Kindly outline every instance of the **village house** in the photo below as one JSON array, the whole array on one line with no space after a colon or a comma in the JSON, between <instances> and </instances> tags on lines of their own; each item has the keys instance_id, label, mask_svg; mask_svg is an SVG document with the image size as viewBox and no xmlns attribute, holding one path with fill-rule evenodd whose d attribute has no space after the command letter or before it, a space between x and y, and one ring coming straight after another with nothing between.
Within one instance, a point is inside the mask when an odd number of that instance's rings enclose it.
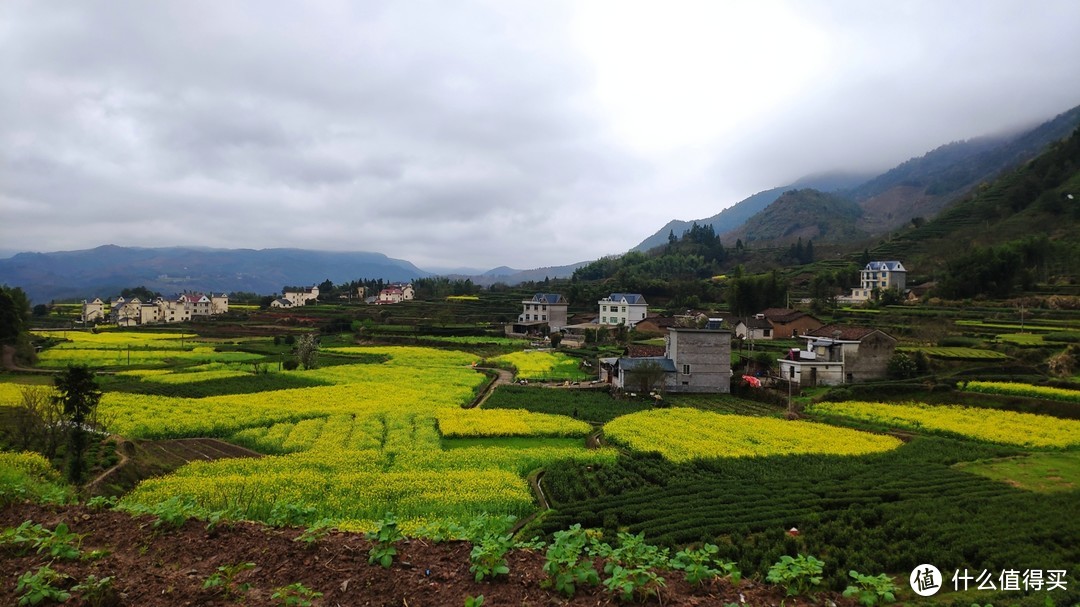
<instances>
[{"instance_id":1,"label":"village house","mask_svg":"<svg viewBox=\"0 0 1080 607\"><path fill-rule=\"evenodd\" d=\"M602 325L624 325L632 329L639 322L646 318L648 311L647 303L642 295L626 293L613 293L609 296L598 301L599 315L598 323Z\"/></svg>"},{"instance_id":2,"label":"village house","mask_svg":"<svg viewBox=\"0 0 1080 607\"><path fill-rule=\"evenodd\" d=\"M860 273L860 285L852 290L850 300L854 302L864 302L873 298L875 290L880 291L894 289L902 296L906 291L906 270L900 261L870 261Z\"/></svg>"},{"instance_id":3,"label":"village house","mask_svg":"<svg viewBox=\"0 0 1080 607\"><path fill-rule=\"evenodd\" d=\"M835 325L828 325L801 336L808 341L805 350L792 349L784 358L778 359L780 377L803 387L811 387L821 385L837 385L886 378L888 361L894 354L897 340L877 329L865 327L846 327Z\"/></svg>"},{"instance_id":4,"label":"village house","mask_svg":"<svg viewBox=\"0 0 1080 607\"><path fill-rule=\"evenodd\" d=\"M375 301L376 304L394 304L413 300L415 296L415 292L414 287L410 284L393 284L383 289L379 292Z\"/></svg>"},{"instance_id":5,"label":"village house","mask_svg":"<svg viewBox=\"0 0 1080 607\"><path fill-rule=\"evenodd\" d=\"M770 308L765 310L760 314L772 325L772 339L786 339L795 338L820 328L825 324L810 314L797 310L785 308Z\"/></svg>"},{"instance_id":6,"label":"village house","mask_svg":"<svg viewBox=\"0 0 1080 607\"><path fill-rule=\"evenodd\" d=\"M288 307L301 306L317 302L319 295L319 289L317 285L312 287L303 289L284 289L282 299L286 300L291 304L287 306L281 305L273 307Z\"/></svg>"},{"instance_id":7,"label":"village house","mask_svg":"<svg viewBox=\"0 0 1080 607\"><path fill-rule=\"evenodd\" d=\"M665 340L665 351L663 356L657 356L609 358L601 359L601 379L620 389L635 390L642 388L642 374L647 374L652 388L671 392L730 393L731 371L731 332L721 329L721 319L711 319L704 328L670 327Z\"/></svg>"},{"instance_id":8,"label":"village house","mask_svg":"<svg viewBox=\"0 0 1080 607\"><path fill-rule=\"evenodd\" d=\"M105 319L105 312L104 303L100 298L95 298L92 302L82 301L82 306L81 321L84 323L94 322Z\"/></svg>"},{"instance_id":9,"label":"village house","mask_svg":"<svg viewBox=\"0 0 1080 607\"><path fill-rule=\"evenodd\" d=\"M186 293L170 300L159 297L145 303L136 297L129 299L119 297L111 301L109 316L110 321L120 326L133 326L162 323L171 323L191 321L194 316L206 317L226 313L228 309L228 298L225 294L207 296L200 293ZM91 302L83 302L83 318L88 321L104 319L103 303L99 298Z\"/></svg>"},{"instance_id":10,"label":"village house","mask_svg":"<svg viewBox=\"0 0 1080 607\"><path fill-rule=\"evenodd\" d=\"M732 330L735 336L742 339L751 340L770 340L774 339L773 328L772 324L762 315L757 315L749 317L736 319L732 326Z\"/></svg>"},{"instance_id":11,"label":"village house","mask_svg":"<svg viewBox=\"0 0 1080 607\"><path fill-rule=\"evenodd\" d=\"M542 331L545 326L550 333L560 331L568 325L567 317L568 302L561 294L547 293L537 293L531 298L522 300L522 311L514 325L508 328L508 332L514 334L525 334Z\"/></svg>"}]
</instances>

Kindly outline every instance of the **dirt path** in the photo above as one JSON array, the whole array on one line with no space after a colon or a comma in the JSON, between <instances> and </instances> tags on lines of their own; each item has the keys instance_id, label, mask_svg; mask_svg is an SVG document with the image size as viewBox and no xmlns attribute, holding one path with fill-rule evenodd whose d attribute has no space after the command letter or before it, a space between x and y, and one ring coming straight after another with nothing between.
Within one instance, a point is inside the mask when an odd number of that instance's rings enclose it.
<instances>
[{"instance_id":1,"label":"dirt path","mask_svg":"<svg viewBox=\"0 0 1080 607\"><path fill-rule=\"evenodd\" d=\"M15 361L15 348L9 345L3 345L0 357L4 369L11 372L42 374L53 374L57 372L56 370L51 370L28 368L18 366Z\"/></svg>"},{"instance_id":2,"label":"dirt path","mask_svg":"<svg viewBox=\"0 0 1080 607\"><path fill-rule=\"evenodd\" d=\"M501 385L508 385L514 383L514 377L513 373L505 369L485 367L476 367L477 370L485 372L493 371L497 373L497 376L474 401L469 408L480 407L490 396L494 392L495 388Z\"/></svg>"}]
</instances>

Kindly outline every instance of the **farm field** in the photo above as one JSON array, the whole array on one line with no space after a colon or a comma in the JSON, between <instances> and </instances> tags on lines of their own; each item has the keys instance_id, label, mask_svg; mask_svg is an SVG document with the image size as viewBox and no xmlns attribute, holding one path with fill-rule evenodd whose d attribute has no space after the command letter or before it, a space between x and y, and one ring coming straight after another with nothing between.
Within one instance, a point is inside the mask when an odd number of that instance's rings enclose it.
<instances>
[{"instance_id":1,"label":"farm field","mask_svg":"<svg viewBox=\"0 0 1080 607\"><path fill-rule=\"evenodd\" d=\"M306 370L251 373L245 362L176 360L121 368L106 379L101 411L117 434L139 439L217 438L266 456L190 463L170 474L144 481L121 500L122 507L139 512L180 501L203 513L222 512L233 518L306 526L324 519L345 530L370 530L391 511L407 534L433 533L492 515L526 517L537 512L538 504L526 478L543 469L541 484L552 508L526 524L522 537L551 534L576 524L597 528L607 542L620 532L643 533L648 542L671 547L713 543L746 574L761 576L782 555L811 554L827 560L826 584L837 591L846 585L848 570L905 576L915 564L930 561L944 568L1003 569L1010 567L1080 570L1080 523L1073 515L1080 496L1075 486L1080 440L1080 422L1006 411L913 403L894 410L877 403L819 403L808 408L810 420L784 421L782 408L728 395L665 395L665 409L644 400L620 400L595 389L499 386L481 409L463 410L487 379L474 368L480 357L460 351L404 346L332 346L322 350L339 364ZM562 355L532 352L520 368L558 369ZM19 386L0 382L0 403L17 402ZM585 438L602 428L609 448L587 449ZM167 338L142 341L145 351L174 351ZM119 344L85 343L87 352ZM18 467L0 462L0 472ZM1071 590L1060 601L1077 600Z\"/></svg>"}]
</instances>

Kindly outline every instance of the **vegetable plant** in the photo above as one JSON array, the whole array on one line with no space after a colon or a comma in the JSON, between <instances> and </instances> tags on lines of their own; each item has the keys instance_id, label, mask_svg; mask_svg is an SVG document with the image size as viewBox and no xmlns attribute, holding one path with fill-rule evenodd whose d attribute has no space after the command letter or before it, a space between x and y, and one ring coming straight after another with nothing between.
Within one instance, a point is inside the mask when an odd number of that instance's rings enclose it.
<instances>
[{"instance_id":1,"label":"vegetable plant","mask_svg":"<svg viewBox=\"0 0 1080 607\"><path fill-rule=\"evenodd\" d=\"M297 582L290 585L276 588L270 598L278 602L286 607L310 607L313 599L321 598L324 594L310 589L300 582Z\"/></svg>"},{"instance_id":2,"label":"vegetable plant","mask_svg":"<svg viewBox=\"0 0 1080 607\"><path fill-rule=\"evenodd\" d=\"M47 566L42 566L33 572L26 572L17 579L16 586L16 593L21 595L17 605L38 605L45 601L64 602L70 598L71 594L62 588L54 585L65 580L67 576L56 571Z\"/></svg>"},{"instance_id":3,"label":"vegetable plant","mask_svg":"<svg viewBox=\"0 0 1080 607\"><path fill-rule=\"evenodd\" d=\"M824 562L808 555L799 554L795 557L785 555L776 563L770 567L766 578L769 582L779 584L785 587L788 596L806 595L821 584Z\"/></svg>"},{"instance_id":4,"label":"vegetable plant","mask_svg":"<svg viewBox=\"0 0 1080 607\"><path fill-rule=\"evenodd\" d=\"M599 583L599 577L591 558L585 558L585 550L590 540L587 531L582 529L580 524L576 524L568 529L554 533L552 542L547 549L546 560L542 570L549 576L543 583L568 597L573 597L579 584L595 585Z\"/></svg>"},{"instance_id":5,"label":"vegetable plant","mask_svg":"<svg viewBox=\"0 0 1080 607\"><path fill-rule=\"evenodd\" d=\"M404 538L397 526L397 522L393 515L388 513L378 524L376 531L365 534L366 539L375 542L369 552L369 563L373 564L377 563L385 568L389 568L393 562L393 558L397 553L394 543Z\"/></svg>"},{"instance_id":6,"label":"vegetable plant","mask_svg":"<svg viewBox=\"0 0 1080 607\"><path fill-rule=\"evenodd\" d=\"M896 601L895 594L901 589L884 573L874 576L867 575L851 570L848 575L855 580L855 584L848 586L843 593L844 597L857 599L859 603L868 607L874 607L879 604L888 604Z\"/></svg>"},{"instance_id":7,"label":"vegetable plant","mask_svg":"<svg viewBox=\"0 0 1080 607\"><path fill-rule=\"evenodd\" d=\"M508 574L509 570L506 558L507 553L514 545L513 537L509 534L489 535L483 538L473 546L470 556L471 563L470 572L474 573L476 581L481 581L487 577L495 577Z\"/></svg>"},{"instance_id":8,"label":"vegetable plant","mask_svg":"<svg viewBox=\"0 0 1080 607\"><path fill-rule=\"evenodd\" d=\"M700 549L687 549L677 552L670 565L675 569L683 570L688 583L696 585L718 577L729 576L734 584L741 580L741 574L734 562L718 561L715 556L720 552L718 546L711 544L704 544Z\"/></svg>"},{"instance_id":9,"label":"vegetable plant","mask_svg":"<svg viewBox=\"0 0 1080 607\"><path fill-rule=\"evenodd\" d=\"M91 574L82 582L72 587L72 591L79 594L84 602L91 607L106 607L118 604L119 599L113 586L113 578L109 576L101 578Z\"/></svg>"},{"instance_id":10,"label":"vegetable plant","mask_svg":"<svg viewBox=\"0 0 1080 607\"><path fill-rule=\"evenodd\" d=\"M236 577L243 572L255 568L255 563L251 562L244 563L228 564L217 567L216 572L211 575L204 581L203 589L221 589L228 598L236 597L247 592L252 587L248 583L237 584Z\"/></svg>"}]
</instances>

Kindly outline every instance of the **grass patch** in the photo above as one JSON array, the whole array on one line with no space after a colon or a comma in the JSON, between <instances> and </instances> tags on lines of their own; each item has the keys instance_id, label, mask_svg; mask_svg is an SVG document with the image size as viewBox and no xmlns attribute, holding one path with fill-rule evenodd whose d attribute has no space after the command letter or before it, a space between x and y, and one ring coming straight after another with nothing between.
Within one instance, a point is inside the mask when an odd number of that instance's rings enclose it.
<instances>
[{"instance_id":1,"label":"grass patch","mask_svg":"<svg viewBox=\"0 0 1080 607\"><path fill-rule=\"evenodd\" d=\"M523 386L499 386L483 405L484 409L521 409L534 412L564 415L592 423L602 424L629 413L651 409L653 404L646 402L614 400L606 390L548 388Z\"/></svg>"},{"instance_id":2,"label":"grass patch","mask_svg":"<svg viewBox=\"0 0 1080 607\"><path fill-rule=\"evenodd\" d=\"M976 474L1025 490L1044 493L1071 491L1080 486L1080 452L1047 452L1028 455L961 463L956 465L957 469Z\"/></svg>"}]
</instances>

